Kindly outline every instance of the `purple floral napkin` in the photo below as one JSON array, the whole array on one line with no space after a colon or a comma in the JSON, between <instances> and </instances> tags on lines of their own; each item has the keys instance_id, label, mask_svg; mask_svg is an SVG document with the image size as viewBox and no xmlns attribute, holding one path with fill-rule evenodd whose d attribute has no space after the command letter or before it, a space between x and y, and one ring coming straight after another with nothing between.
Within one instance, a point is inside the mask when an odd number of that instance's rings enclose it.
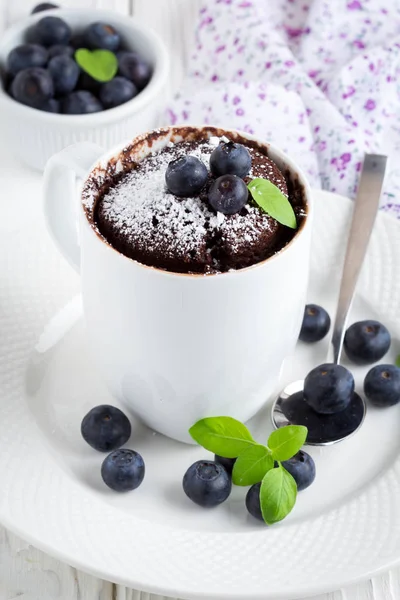
<instances>
[{"instance_id":1,"label":"purple floral napkin","mask_svg":"<svg viewBox=\"0 0 400 600\"><path fill-rule=\"evenodd\" d=\"M168 113L170 123L210 123L241 129L273 142L292 155L308 175L311 185L349 196L354 197L364 152L386 153L391 157L382 202L383 209L400 216L400 0L219 0L207 0L200 12L196 33L196 48L191 59L188 77Z\"/></svg>"}]
</instances>

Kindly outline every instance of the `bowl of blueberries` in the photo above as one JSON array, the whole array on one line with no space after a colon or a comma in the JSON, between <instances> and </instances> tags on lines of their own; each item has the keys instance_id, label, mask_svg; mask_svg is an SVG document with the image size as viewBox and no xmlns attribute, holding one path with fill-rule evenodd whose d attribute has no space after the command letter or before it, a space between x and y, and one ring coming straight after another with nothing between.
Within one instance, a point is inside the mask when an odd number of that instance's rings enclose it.
<instances>
[{"instance_id":1,"label":"bowl of blueberries","mask_svg":"<svg viewBox=\"0 0 400 600\"><path fill-rule=\"evenodd\" d=\"M169 71L168 54L162 41L155 33L132 18L109 11L85 9L62 9L46 4L37 6L29 17L19 22L6 31L0 43L0 125L7 147L26 164L34 168L43 169L47 161L53 154L74 143L81 141L90 141L105 147L110 147L156 126L160 107L164 101Z\"/></svg>"}]
</instances>

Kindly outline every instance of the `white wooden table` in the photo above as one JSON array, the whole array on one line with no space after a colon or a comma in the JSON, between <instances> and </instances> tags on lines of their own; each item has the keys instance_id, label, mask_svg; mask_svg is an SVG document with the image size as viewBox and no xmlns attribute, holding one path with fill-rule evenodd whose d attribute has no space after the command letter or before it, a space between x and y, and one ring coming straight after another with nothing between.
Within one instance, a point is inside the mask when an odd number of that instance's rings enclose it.
<instances>
[{"instance_id":1,"label":"white wooden table","mask_svg":"<svg viewBox=\"0 0 400 600\"><path fill-rule=\"evenodd\" d=\"M0 526L0 600L103 600L166 600L162 597L132 590L96 578L76 570L41 552ZM128 14L133 14L150 25L160 33L169 47L174 66L171 82L172 90L177 88L185 72L187 51L191 44L194 20L201 0L54 0L59 4L78 7L87 6L111 9ZM315 600L400 600L400 567L368 581L341 590L315 597ZM30 10L40 0L0 0L0 32L11 23L28 14Z\"/></svg>"}]
</instances>

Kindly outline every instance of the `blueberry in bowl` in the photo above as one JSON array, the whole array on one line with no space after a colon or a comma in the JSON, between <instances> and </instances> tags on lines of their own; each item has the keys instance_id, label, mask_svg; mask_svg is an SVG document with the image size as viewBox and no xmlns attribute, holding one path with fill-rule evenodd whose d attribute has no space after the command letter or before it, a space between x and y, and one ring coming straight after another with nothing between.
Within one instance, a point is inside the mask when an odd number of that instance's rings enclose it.
<instances>
[{"instance_id":1,"label":"blueberry in bowl","mask_svg":"<svg viewBox=\"0 0 400 600\"><path fill-rule=\"evenodd\" d=\"M31 67L18 72L11 85L11 92L14 99L21 103L33 108L40 109L43 104L53 97L54 93L54 85L52 77L47 70L37 67Z\"/></svg>"},{"instance_id":2,"label":"blueberry in bowl","mask_svg":"<svg viewBox=\"0 0 400 600\"><path fill-rule=\"evenodd\" d=\"M45 67L49 57L48 51L42 46L38 44L33 44L27 43L16 46L8 55L6 65L6 71L11 77L15 77L19 71L32 67Z\"/></svg>"},{"instance_id":3,"label":"blueberry in bowl","mask_svg":"<svg viewBox=\"0 0 400 600\"><path fill-rule=\"evenodd\" d=\"M113 146L119 138L121 129L133 134L154 128L168 79L168 54L160 38L147 27L114 12L89 9L58 9L47 12L47 6L18 22L7 30L0 41L0 112L4 116L2 134L11 152L20 157L23 162L35 168L43 169L50 156L80 138L96 143L100 138L105 146ZM89 26L103 22L103 39L107 32L118 37L118 44L91 41L89 46L87 35ZM14 82L19 73L31 68L44 69L52 79L52 89L47 76L37 81L37 75L33 82L34 92L27 91L25 84L31 81L24 75L23 81ZM121 72L118 56L126 52L128 66L127 77ZM116 77L125 77L122 90L118 80L102 92L103 102L99 99L104 86ZM86 64L78 62L77 52L83 49L88 53ZM75 92L90 92L95 98L80 94L70 98ZM16 128L21 130L21 135L16 133Z\"/></svg>"}]
</instances>

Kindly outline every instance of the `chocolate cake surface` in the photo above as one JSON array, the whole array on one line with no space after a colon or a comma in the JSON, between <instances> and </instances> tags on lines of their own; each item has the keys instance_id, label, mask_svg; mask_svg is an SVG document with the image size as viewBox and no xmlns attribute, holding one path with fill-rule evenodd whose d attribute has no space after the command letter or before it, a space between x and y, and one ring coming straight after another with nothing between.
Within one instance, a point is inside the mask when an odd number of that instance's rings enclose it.
<instances>
[{"instance_id":1,"label":"chocolate cake surface","mask_svg":"<svg viewBox=\"0 0 400 600\"><path fill-rule=\"evenodd\" d=\"M200 159L209 168L210 154L222 139L213 135L208 139L171 142L161 151L152 153L139 162L133 164L129 171L116 175L113 185L109 185L97 200L93 214L94 225L103 238L119 252L143 264L173 272L186 273L214 273L240 269L257 263L280 251L297 232L280 224L253 203L250 194L248 203L238 214L225 215L212 209L207 200L208 189L215 177L210 173L206 184L198 196L187 198L177 197L169 192L165 183L165 173L169 162L183 155L191 155ZM268 179L278 187L291 201L290 184L274 162L259 149L248 145L252 161L251 170L245 180L246 184L256 177ZM305 212L292 201L299 221Z\"/></svg>"}]
</instances>

